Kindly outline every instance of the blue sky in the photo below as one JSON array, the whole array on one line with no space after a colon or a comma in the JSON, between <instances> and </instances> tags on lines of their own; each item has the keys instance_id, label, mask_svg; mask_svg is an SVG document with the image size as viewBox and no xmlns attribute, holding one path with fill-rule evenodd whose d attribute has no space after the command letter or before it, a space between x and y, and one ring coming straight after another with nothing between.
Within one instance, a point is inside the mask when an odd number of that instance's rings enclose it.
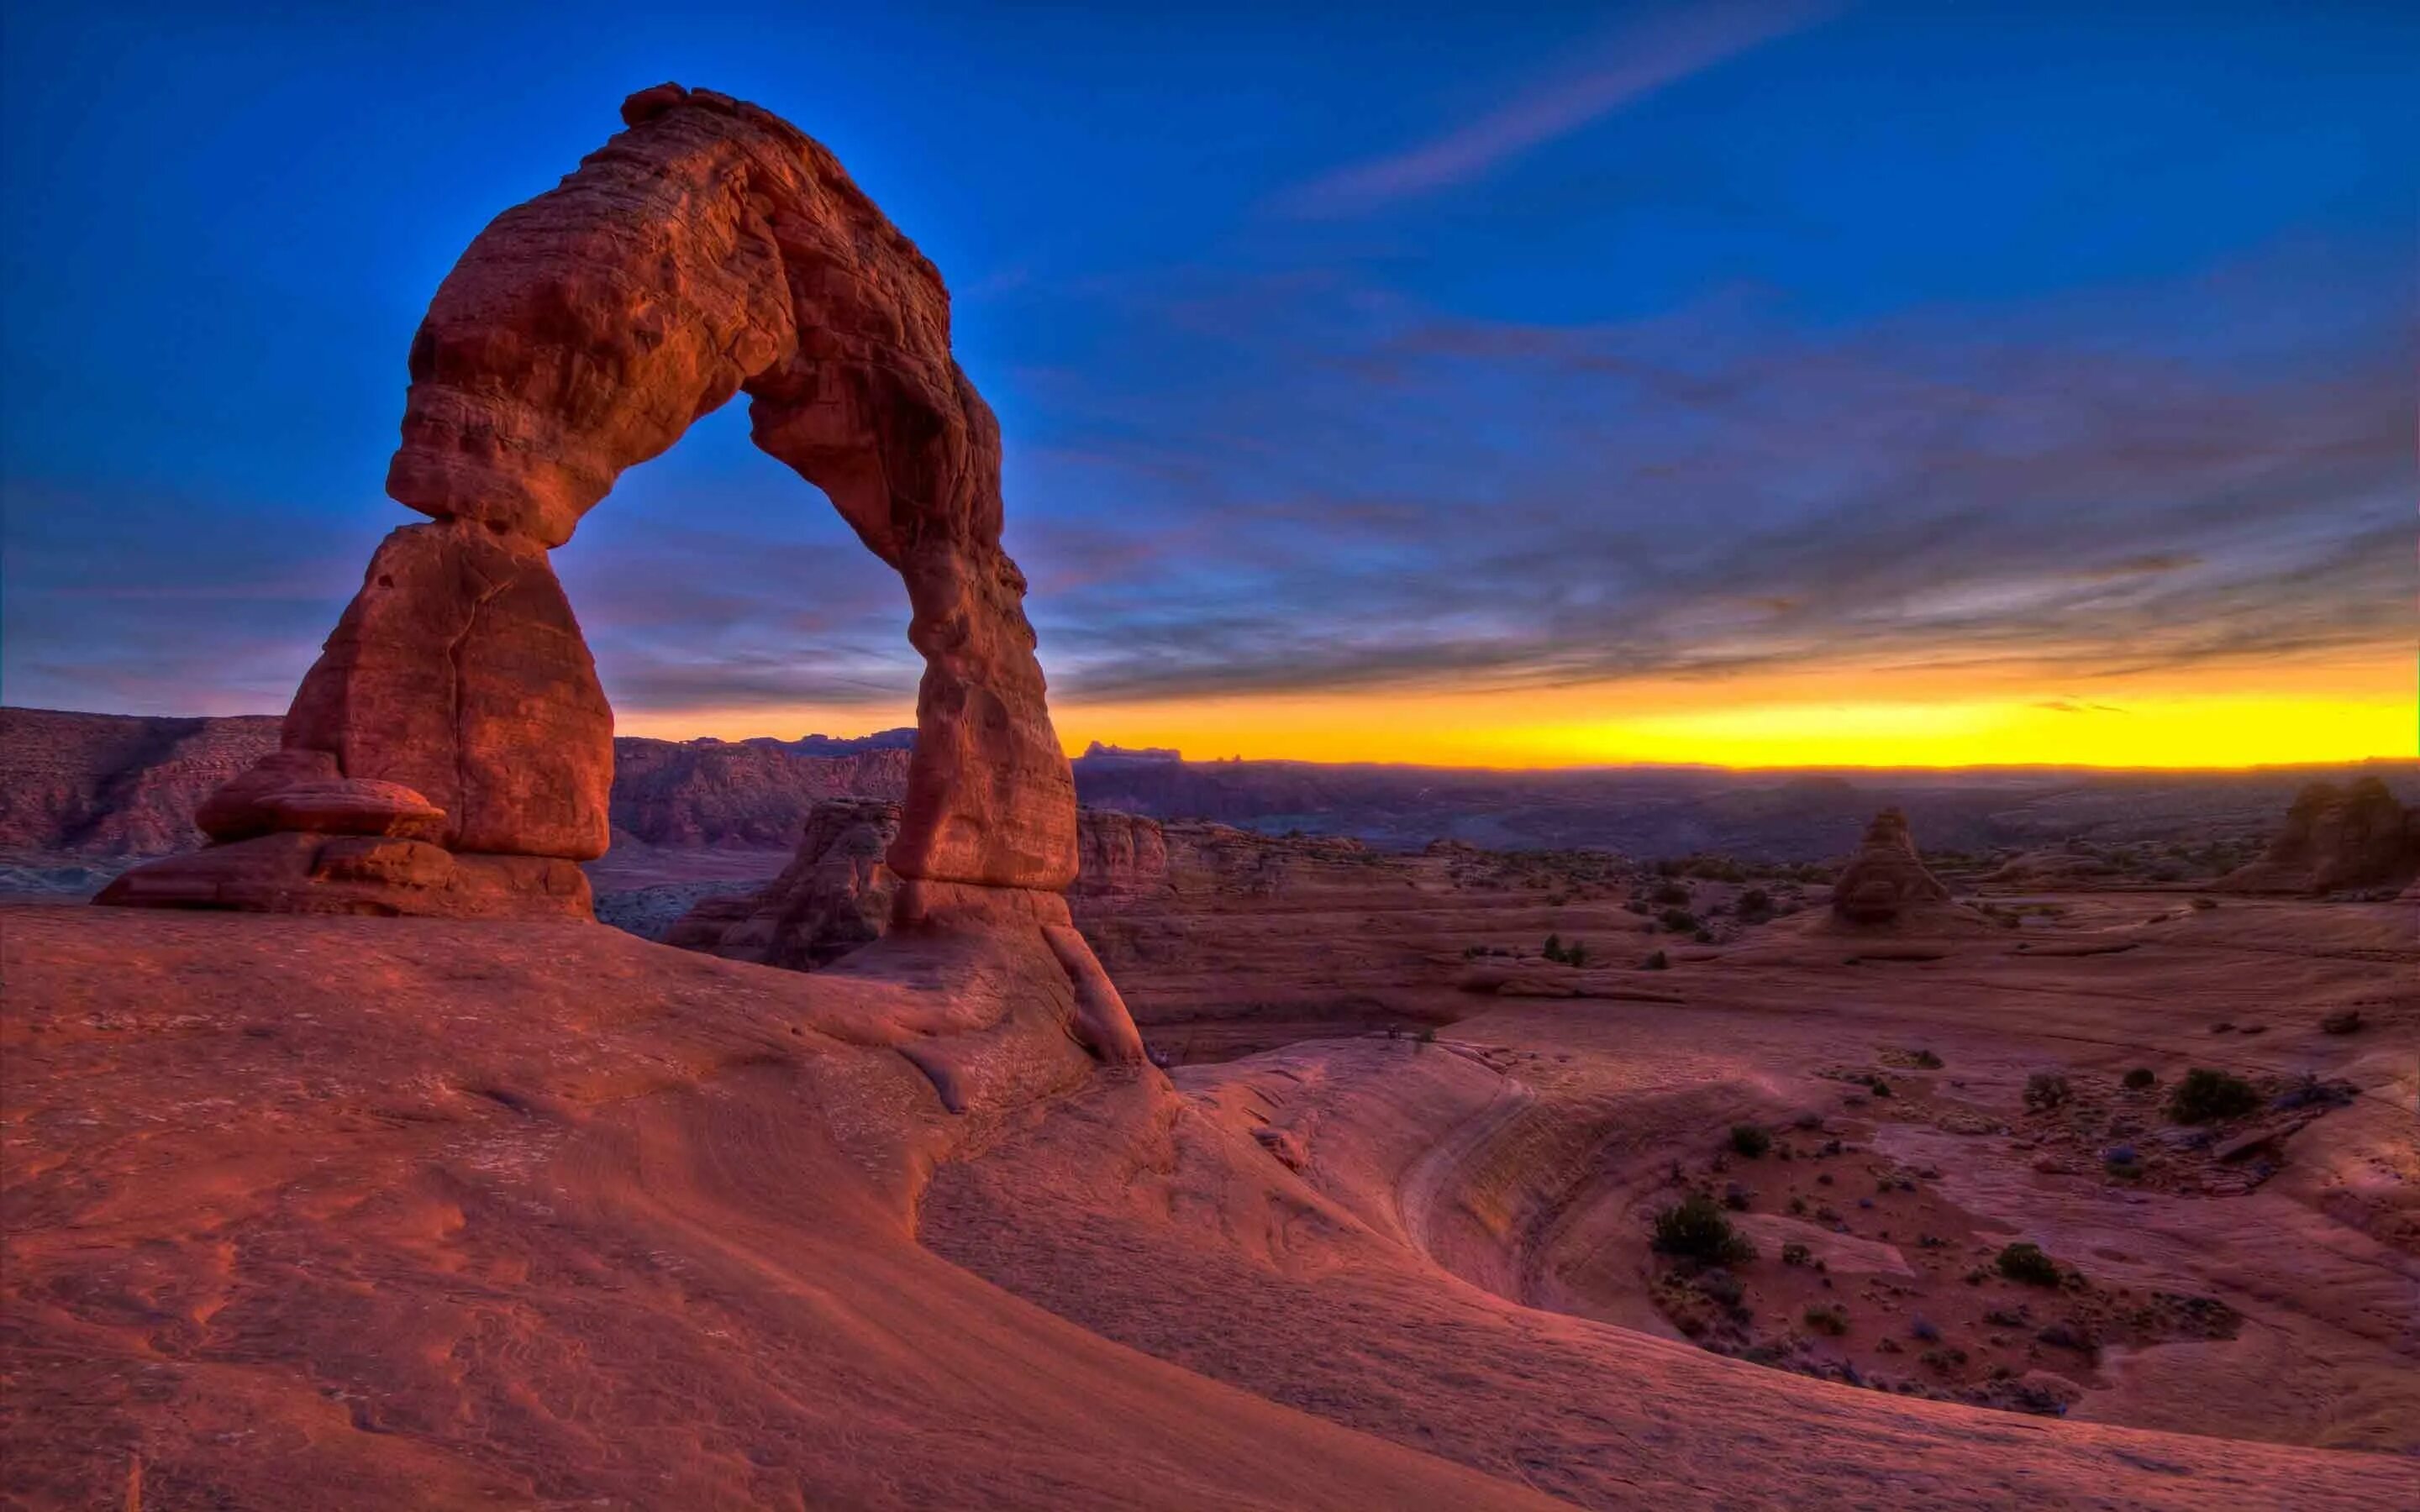
<instances>
[{"instance_id":1,"label":"blue sky","mask_svg":"<svg viewBox=\"0 0 2420 1512\"><path fill-rule=\"evenodd\" d=\"M596 8L569 25L550 7L14 8L5 30L6 319L0 322L0 503L6 503L6 701L142 713L280 709L383 532L413 517L382 497L412 327L453 258L491 215L549 187L612 131L625 93L668 78L755 100L825 141L950 280L960 358L1003 423L1011 532L1061 705L1528 687L1628 706L1671 687L1973 676L2077 697L2147 677L2259 680L2277 668L2411 662L2420 22L2389 4L1974 6L1876 3L1715 7ZM625 481L556 558L625 717L736 733L902 723L915 683L901 593L812 493L749 445L736 407Z\"/></svg>"}]
</instances>

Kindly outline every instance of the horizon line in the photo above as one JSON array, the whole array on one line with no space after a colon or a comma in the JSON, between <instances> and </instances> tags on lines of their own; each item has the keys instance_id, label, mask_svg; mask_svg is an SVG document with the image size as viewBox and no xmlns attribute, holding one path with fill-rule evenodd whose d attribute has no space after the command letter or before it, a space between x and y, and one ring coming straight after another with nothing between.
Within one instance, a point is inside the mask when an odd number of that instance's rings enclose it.
<instances>
[{"instance_id":1,"label":"horizon line","mask_svg":"<svg viewBox=\"0 0 2420 1512\"><path fill-rule=\"evenodd\" d=\"M2420 753L2366 755L2301 761L2236 764L2050 763L1823 763L1774 764L1640 760L1528 764L1442 764L1276 756L1190 757L1167 748L1124 747L1095 739L1082 752L1064 751L1072 764L1084 759L1095 745L1108 756L1184 765L1289 764L1337 768L1378 767L1404 771L1530 774L1653 771L1746 774L1836 774L2068 773L2189 775L2240 775L2402 765L2420 769ZM673 745L713 743L732 746L764 740L786 746L814 738L840 743L869 740L915 729L914 725L898 725L849 735L811 732L799 735L761 734L733 737L706 734L684 737L616 733L613 739L655 740ZM284 719L285 714L162 715L0 703L0 713L24 713L119 719Z\"/></svg>"}]
</instances>

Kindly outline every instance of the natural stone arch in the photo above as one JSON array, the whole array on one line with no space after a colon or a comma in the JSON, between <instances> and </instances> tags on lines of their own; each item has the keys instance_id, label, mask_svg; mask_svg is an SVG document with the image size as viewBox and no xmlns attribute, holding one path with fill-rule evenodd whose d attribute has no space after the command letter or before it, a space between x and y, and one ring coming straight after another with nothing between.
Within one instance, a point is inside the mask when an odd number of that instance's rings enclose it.
<instances>
[{"instance_id":1,"label":"natural stone arch","mask_svg":"<svg viewBox=\"0 0 2420 1512\"><path fill-rule=\"evenodd\" d=\"M825 491L870 550L902 575L911 606L909 640L925 659L904 820L889 863L908 883L902 911L1030 915L1031 907L958 887L1059 892L1077 868L1073 778L1049 720L1018 570L1002 548L998 423L951 355L947 293L938 273L819 145L768 112L726 97L666 84L629 98L620 132L553 190L504 213L479 234L441 285L410 350L411 390L388 492L435 521L390 534L288 712L280 752L216 795L201 815L214 849L129 874L103 901L288 909L450 913L587 912L587 889L574 864L606 849L612 715L548 557L628 467L668 450L694 421L745 391L756 444Z\"/></svg>"}]
</instances>

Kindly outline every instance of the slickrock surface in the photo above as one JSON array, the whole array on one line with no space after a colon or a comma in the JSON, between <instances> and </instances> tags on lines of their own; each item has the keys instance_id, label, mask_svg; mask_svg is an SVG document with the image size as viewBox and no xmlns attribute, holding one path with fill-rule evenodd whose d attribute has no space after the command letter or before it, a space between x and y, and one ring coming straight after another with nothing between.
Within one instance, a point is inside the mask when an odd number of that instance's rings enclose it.
<instances>
[{"instance_id":1,"label":"slickrock surface","mask_svg":"<svg viewBox=\"0 0 2420 1512\"><path fill-rule=\"evenodd\" d=\"M2394 910L2236 903L2133 930L2147 943L2126 955L2030 960L1987 936L1944 963L1847 970L1800 917L1664 976L1686 1003L1495 1003L1439 1039L1315 1041L1221 1066L1106 1072L1075 1043L1076 990L1032 935L892 935L825 971L791 974L660 948L595 925L24 908L6 930L0 1104L6 1108L0 1488L25 1505L1335 1507L2045 1505L2387 1507L2420 1498L2412 1394L2407 1058L2375 1052L2412 1025L2408 998L2371 1008L2379 1039L2327 1037L2299 1020L2210 1044L2201 1004L2242 1017L2403 991L2379 949ZM2243 1315L2235 1338L2078 1354L2024 1335L2002 1350L1950 1314L1955 1341L2076 1382L2065 1421L1846 1385L1692 1348L1649 1302L1644 1218L1676 1158L1691 1182L1742 1119L1811 1146L1797 1163L1734 1167L1761 1212L1826 1173L1854 1238L1961 1297L1900 1226L2040 1242L2100 1288L2206 1294ZM2284 1169L2247 1196L2190 1197L2039 1172L2011 1137L1948 1133L1978 1117L2025 1129L2017 1090L2054 1044L2080 1085L2142 1058L2268 1074L2312 1063L2367 1088L2292 1136ZM1866 1359L1922 1304L1840 1261L1830 1269L1851 1332L1809 1346ZM1821 1073L1922 1037L1946 1060L1887 1109ZM1738 1272L1760 1319L1805 1279L1768 1252ZM1869 1162L1941 1173L1861 1209ZM1993 1280L1989 1305L2014 1307L2029 1293Z\"/></svg>"},{"instance_id":2,"label":"slickrock surface","mask_svg":"<svg viewBox=\"0 0 2420 1512\"><path fill-rule=\"evenodd\" d=\"M2221 880L2215 887L2235 892L2320 893L2357 888L2400 889L2420 879L2420 810L2408 810L2381 780L2366 776L2344 787L2316 782L2300 794L2287 813L2284 828L2260 858Z\"/></svg>"},{"instance_id":3,"label":"slickrock surface","mask_svg":"<svg viewBox=\"0 0 2420 1512\"><path fill-rule=\"evenodd\" d=\"M939 274L817 143L756 106L667 84L624 102L626 127L556 188L490 222L441 285L411 347L402 441L389 467L388 492L435 522L392 533L287 713L282 747L333 758L334 771L269 772L225 806L229 846L131 872L101 894L106 903L330 912L491 913L525 892L535 913L559 912L561 890L510 858L591 859L607 847L612 720L583 640L547 560L627 468L665 451L699 417L746 391L755 443L827 493L872 553L903 578L911 606L908 638L926 660L892 869L918 882L1059 892L1076 873L1073 777L1049 721L1020 572L1002 549L998 424L950 353L948 297ZM439 810L431 842L461 858L451 873L418 854L335 867L291 838L278 780L392 783Z\"/></svg>"}]
</instances>

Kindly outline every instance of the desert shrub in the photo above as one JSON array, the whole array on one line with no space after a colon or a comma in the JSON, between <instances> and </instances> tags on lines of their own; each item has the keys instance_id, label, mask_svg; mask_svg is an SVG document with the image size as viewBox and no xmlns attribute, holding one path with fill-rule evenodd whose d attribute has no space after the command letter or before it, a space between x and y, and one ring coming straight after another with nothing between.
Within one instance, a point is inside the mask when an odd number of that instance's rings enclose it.
<instances>
[{"instance_id":1,"label":"desert shrub","mask_svg":"<svg viewBox=\"0 0 2420 1512\"><path fill-rule=\"evenodd\" d=\"M1774 903L1770 893L1761 887L1750 887L1744 891L1736 901L1735 911L1742 921L1758 922L1771 917L1774 911Z\"/></svg>"},{"instance_id":2,"label":"desert shrub","mask_svg":"<svg viewBox=\"0 0 2420 1512\"><path fill-rule=\"evenodd\" d=\"M1575 940L1565 948L1562 958L1566 964L1575 967L1584 966L1588 960L1588 952L1584 941Z\"/></svg>"},{"instance_id":3,"label":"desert shrub","mask_svg":"<svg viewBox=\"0 0 2420 1512\"><path fill-rule=\"evenodd\" d=\"M1657 949L1647 958L1643 964L1643 969L1653 970L1664 970L1669 968L1669 961L1666 951Z\"/></svg>"},{"instance_id":4,"label":"desert shrub","mask_svg":"<svg viewBox=\"0 0 2420 1512\"><path fill-rule=\"evenodd\" d=\"M2286 1110L2308 1106L2337 1106L2350 1101L2353 1094L2349 1083L2321 1083L2315 1073L2306 1072L2300 1081L2278 1095L2271 1104L2275 1109Z\"/></svg>"},{"instance_id":5,"label":"desert shrub","mask_svg":"<svg viewBox=\"0 0 2420 1512\"><path fill-rule=\"evenodd\" d=\"M2023 1095L2024 1105L2031 1112L2044 1112L2061 1106L2070 1101L2071 1088L2062 1073L2045 1071L2035 1072L2028 1077Z\"/></svg>"},{"instance_id":6,"label":"desert shrub","mask_svg":"<svg viewBox=\"0 0 2420 1512\"><path fill-rule=\"evenodd\" d=\"M2166 1111L2177 1123L2195 1124L2238 1118L2258 1109L2261 1099L2250 1083L2228 1072L2201 1068L2190 1070L2171 1094Z\"/></svg>"},{"instance_id":7,"label":"desert shrub","mask_svg":"<svg viewBox=\"0 0 2420 1512\"><path fill-rule=\"evenodd\" d=\"M1729 1141L1731 1149L1741 1155L1752 1159L1761 1157L1771 1149L1771 1136L1767 1131L1758 1125L1743 1123L1730 1126Z\"/></svg>"},{"instance_id":8,"label":"desert shrub","mask_svg":"<svg viewBox=\"0 0 2420 1512\"><path fill-rule=\"evenodd\" d=\"M1914 1067L1924 1070L1938 1070L1943 1068L1944 1062L1938 1055L1928 1049L1917 1049L1910 1052L1909 1058Z\"/></svg>"},{"instance_id":9,"label":"desert shrub","mask_svg":"<svg viewBox=\"0 0 2420 1512\"><path fill-rule=\"evenodd\" d=\"M1686 906L1691 901L1691 891L1686 886L1677 882L1668 881L1659 885L1651 895L1651 901L1657 905L1673 906Z\"/></svg>"},{"instance_id":10,"label":"desert shrub","mask_svg":"<svg viewBox=\"0 0 2420 1512\"><path fill-rule=\"evenodd\" d=\"M2095 1349L2096 1341L2090 1330L2071 1320L2057 1320L2037 1331L2035 1336L2038 1341L2055 1348L2087 1352Z\"/></svg>"},{"instance_id":11,"label":"desert shrub","mask_svg":"<svg viewBox=\"0 0 2420 1512\"><path fill-rule=\"evenodd\" d=\"M1728 1268L1716 1267L1702 1273L1694 1278L1692 1286L1702 1295L1723 1306L1737 1308L1745 1299L1745 1287Z\"/></svg>"},{"instance_id":12,"label":"desert shrub","mask_svg":"<svg viewBox=\"0 0 2420 1512\"><path fill-rule=\"evenodd\" d=\"M1714 1201L1703 1194L1695 1194L1658 1212L1653 1222L1652 1247L1659 1252L1708 1265L1741 1263L1755 1257L1753 1243L1738 1231Z\"/></svg>"},{"instance_id":13,"label":"desert shrub","mask_svg":"<svg viewBox=\"0 0 2420 1512\"><path fill-rule=\"evenodd\" d=\"M1910 1335L1920 1342L1937 1343L1941 1336L1937 1326L1922 1316L1917 1314L1912 1320L1910 1326Z\"/></svg>"},{"instance_id":14,"label":"desert shrub","mask_svg":"<svg viewBox=\"0 0 2420 1512\"><path fill-rule=\"evenodd\" d=\"M1699 923L1697 917L1683 908L1666 908L1658 917L1658 922L1666 929L1673 933L1693 933L1699 929Z\"/></svg>"},{"instance_id":15,"label":"desert shrub","mask_svg":"<svg viewBox=\"0 0 2420 1512\"><path fill-rule=\"evenodd\" d=\"M1550 933L1544 943L1542 953L1546 960L1556 962L1564 960L1562 944L1559 933Z\"/></svg>"},{"instance_id":16,"label":"desert shrub","mask_svg":"<svg viewBox=\"0 0 2420 1512\"><path fill-rule=\"evenodd\" d=\"M2149 1067L2137 1067L2125 1073L2121 1084L2129 1090L2139 1090L2150 1088L2158 1081L2155 1072Z\"/></svg>"},{"instance_id":17,"label":"desert shrub","mask_svg":"<svg viewBox=\"0 0 2420 1512\"><path fill-rule=\"evenodd\" d=\"M1798 1267L1807 1265L1811 1257L1811 1248L1803 1242L1792 1242L1783 1244L1780 1253L1781 1262L1787 1266Z\"/></svg>"},{"instance_id":18,"label":"desert shrub","mask_svg":"<svg viewBox=\"0 0 2420 1512\"><path fill-rule=\"evenodd\" d=\"M2003 1247L1996 1259L1996 1268L2004 1276L2026 1285L2055 1287L2060 1283L2060 1273L2055 1262L2037 1245L2028 1242L2017 1242Z\"/></svg>"},{"instance_id":19,"label":"desert shrub","mask_svg":"<svg viewBox=\"0 0 2420 1512\"><path fill-rule=\"evenodd\" d=\"M2348 1008L2326 1015L2320 1020L2320 1026L2323 1032L2332 1035L2345 1035L2356 1032L2363 1027L2363 1018L2358 1009Z\"/></svg>"},{"instance_id":20,"label":"desert shrub","mask_svg":"<svg viewBox=\"0 0 2420 1512\"><path fill-rule=\"evenodd\" d=\"M1848 1318L1845 1308L1837 1304L1809 1304L1802 1315L1807 1326L1821 1333L1834 1336L1844 1335L1848 1328Z\"/></svg>"}]
</instances>

